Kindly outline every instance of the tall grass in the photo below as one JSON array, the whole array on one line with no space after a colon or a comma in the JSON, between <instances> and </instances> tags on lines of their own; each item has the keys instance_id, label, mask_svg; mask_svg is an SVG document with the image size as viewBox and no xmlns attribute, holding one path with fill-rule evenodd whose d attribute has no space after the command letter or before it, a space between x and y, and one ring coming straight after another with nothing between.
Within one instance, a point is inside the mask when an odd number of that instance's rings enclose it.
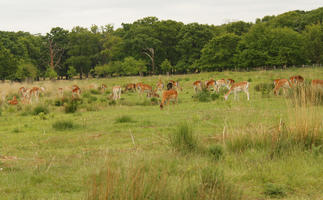
<instances>
[{"instance_id":1,"label":"tall grass","mask_svg":"<svg viewBox=\"0 0 323 200\"><path fill-rule=\"evenodd\" d=\"M108 162L106 168L101 171L98 175L94 175L90 182L91 187L88 193L88 200L111 200L115 199L150 200L157 200L161 199L166 200L172 200L176 199L189 200L193 199L198 200L212 199L217 200L234 200L241 199L241 192L225 179L222 171L219 170L215 167L205 167L201 169L197 169L194 174L192 173L184 173L170 167L167 165L172 165L174 161L172 155L161 159L154 160L151 162L140 160L133 158L133 162L127 167L111 161Z\"/></svg>"},{"instance_id":2,"label":"tall grass","mask_svg":"<svg viewBox=\"0 0 323 200\"><path fill-rule=\"evenodd\" d=\"M177 151L184 153L196 152L198 150L199 146L199 142L197 137L193 132L192 128L186 123L181 123L172 135L171 133L169 137L171 147L172 147Z\"/></svg>"},{"instance_id":3,"label":"tall grass","mask_svg":"<svg viewBox=\"0 0 323 200\"><path fill-rule=\"evenodd\" d=\"M274 128L263 131L255 129L253 132L242 131L238 134L231 134L231 136L227 138L226 145L229 150L235 152L242 152L251 149L266 150L270 150L272 156L275 155L279 155L293 151L295 149L310 150L314 147L317 147L323 145L323 114L319 112L316 106L317 104L317 100L316 93L313 93L311 88L301 87L292 92L293 96L287 101L288 115L280 120Z\"/></svg>"}]
</instances>

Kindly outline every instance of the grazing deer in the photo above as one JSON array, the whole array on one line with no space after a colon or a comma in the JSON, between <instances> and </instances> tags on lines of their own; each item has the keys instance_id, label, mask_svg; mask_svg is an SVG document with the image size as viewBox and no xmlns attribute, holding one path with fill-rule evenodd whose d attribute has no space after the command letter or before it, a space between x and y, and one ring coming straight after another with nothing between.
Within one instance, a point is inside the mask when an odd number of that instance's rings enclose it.
<instances>
[{"instance_id":1,"label":"grazing deer","mask_svg":"<svg viewBox=\"0 0 323 200\"><path fill-rule=\"evenodd\" d=\"M227 79L226 82L227 80L227 84L231 86L231 85L235 83L236 82L232 79Z\"/></svg>"},{"instance_id":2,"label":"grazing deer","mask_svg":"<svg viewBox=\"0 0 323 200\"><path fill-rule=\"evenodd\" d=\"M206 88L206 89L210 90L208 89L213 88L213 92L214 91L218 90L215 88L217 88L216 85L216 81L212 79L208 81L207 80L205 84Z\"/></svg>"},{"instance_id":3,"label":"grazing deer","mask_svg":"<svg viewBox=\"0 0 323 200\"><path fill-rule=\"evenodd\" d=\"M198 91L202 91L203 87L203 85L201 81L199 80L198 80L194 82L193 85L193 86L195 93L198 93Z\"/></svg>"},{"instance_id":4,"label":"grazing deer","mask_svg":"<svg viewBox=\"0 0 323 200\"><path fill-rule=\"evenodd\" d=\"M30 98L29 94L30 92L30 90L24 87L20 87L18 91L18 94L21 95L22 98L24 103L28 103Z\"/></svg>"},{"instance_id":5,"label":"grazing deer","mask_svg":"<svg viewBox=\"0 0 323 200\"><path fill-rule=\"evenodd\" d=\"M231 79L229 80L232 80L232 81L230 81L223 79L218 80L216 82L216 88L218 93L221 87L225 87L229 89L230 89L230 85L232 85L228 83L230 83L233 81L234 83L234 81Z\"/></svg>"},{"instance_id":6,"label":"grazing deer","mask_svg":"<svg viewBox=\"0 0 323 200\"><path fill-rule=\"evenodd\" d=\"M39 97L40 93L45 91L46 90L42 87L34 87L29 90L29 95L30 103L32 103L32 98L35 97L37 103L39 101Z\"/></svg>"},{"instance_id":7,"label":"grazing deer","mask_svg":"<svg viewBox=\"0 0 323 200\"><path fill-rule=\"evenodd\" d=\"M277 83L282 79L275 79L274 82L274 87L276 87Z\"/></svg>"},{"instance_id":8,"label":"grazing deer","mask_svg":"<svg viewBox=\"0 0 323 200\"><path fill-rule=\"evenodd\" d=\"M298 75L294 76L293 76L289 78L291 85L297 84L296 85L304 82L304 78L302 76Z\"/></svg>"},{"instance_id":9,"label":"grazing deer","mask_svg":"<svg viewBox=\"0 0 323 200\"><path fill-rule=\"evenodd\" d=\"M147 97L151 97L154 92L153 91L151 86L150 85L141 83L142 84L139 84L137 88L138 88L138 90L140 93L141 96L144 92L147 92Z\"/></svg>"},{"instance_id":10,"label":"grazing deer","mask_svg":"<svg viewBox=\"0 0 323 200\"><path fill-rule=\"evenodd\" d=\"M8 104L13 105L17 105L18 104L18 100L16 99L16 95L15 97L14 95L12 100L8 100Z\"/></svg>"},{"instance_id":11,"label":"grazing deer","mask_svg":"<svg viewBox=\"0 0 323 200\"><path fill-rule=\"evenodd\" d=\"M125 86L125 91L124 89L125 93L127 91L136 91L136 87L137 89L136 84L132 83L130 83Z\"/></svg>"},{"instance_id":12,"label":"grazing deer","mask_svg":"<svg viewBox=\"0 0 323 200\"><path fill-rule=\"evenodd\" d=\"M292 86L288 79L278 79L280 80L276 81L276 84L274 88L274 94L277 95L277 94L281 87L282 89L283 87L284 94L287 92L284 90L291 88Z\"/></svg>"},{"instance_id":13,"label":"grazing deer","mask_svg":"<svg viewBox=\"0 0 323 200\"><path fill-rule=\"evenodd\" d=\"M120 86L114 86L112 89L112 95L111 94L110 99L112 97L112 99L116 101L117 100L121 98L121 94L122 90Z\"/></svg>"},{"instance_id":14,"label":"grazing deer","mask_svg":"<svg viewBox=\"0 0 323 200\"><path fill-rule=\"evenodd\" d=\"M249 82L245 81L237 83L235 83L233 84L229 90L225 95L224 97L226 101L227 100L229 95L232 93L230 92L234 92L234 97L236 100L237 96L237 92L241 92L242 91L246 93L247 94L247 98L249 102L249 92L248 90L249 86Z\"/></svg>"},{"instance_id":15,"label":"grazing deer","mask_svg":"<svg viewBox=\"0 0 323 200\"><path fill-rule=\"evenodd\" d=\"M178 94L176 90L172 89L171 90L167 90L163 92L162 97L162 101L160 105L160 109L163 109L165 103L167 100L167 104L169 104L169 101L172 100L176 101L177 104L178 99L177 101Z\"/></svg>"}]
</instances>

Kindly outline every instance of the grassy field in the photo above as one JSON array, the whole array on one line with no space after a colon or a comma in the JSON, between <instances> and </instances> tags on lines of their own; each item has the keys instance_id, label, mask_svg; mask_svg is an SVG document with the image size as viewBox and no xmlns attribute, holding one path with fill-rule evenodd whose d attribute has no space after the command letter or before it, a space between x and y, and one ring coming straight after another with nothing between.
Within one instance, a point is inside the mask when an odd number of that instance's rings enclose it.
<instances>
[{"instance_id":1,"label":"grassy field","mask_svg":"<svg viewBox=\"0 0 323 200\"><path fill-rule=\"evenodd\" d=\"M323 199L323 113L322 104L311 101L309 95L301 95L275 96L271 90L256 91L255 87L262 83L270 85L275 78L287 78L293 75L302 75L306 81L313 79L323 79L323 69L315 68L300 68L287 70L243 72L219 72L172 76L134 77L47 82L35 82L33 85L46 87L46 91L37 104L12 106L2 102L0 122L0 199L258 199ZM154 86L160 77L164 82L171 79L178 80L183 89L179 94L179 104L165 106L163 111L156 102L132 92L122 94L121 99L115 103L107 98L113 86L129 83L143 82ZM196 80L206 80L211 79L231 78L239 82L248 80L250 84L250 101L247 101L245 93L240 93L238 102L230 94L228 102L223 100L223 91L218 96L209 96L205 99L192 98L194 94L192 83ZM82 92L82 102L74 104L67 100L65 104L57 96L57 88L62 86L66 90L74 84L80 85ZM7 93L9 98L17 93L19 87L23 86L32 87L26 84L12 84L4 83L0 86L2 94ZM108 92L87 89L89 85L99 86L102 82L108 86ZM72 106L78 107L75 113ZM66 99L71 95L66 92Z\"/></svg>"}]
</instances>

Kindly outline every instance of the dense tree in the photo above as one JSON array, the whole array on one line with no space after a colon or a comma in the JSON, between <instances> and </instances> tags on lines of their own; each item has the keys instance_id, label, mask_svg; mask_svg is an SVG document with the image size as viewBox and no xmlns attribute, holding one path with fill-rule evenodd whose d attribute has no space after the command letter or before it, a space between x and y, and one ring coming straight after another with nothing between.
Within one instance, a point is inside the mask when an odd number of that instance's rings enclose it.
<instances>
[{"instance_id":1,"label":"dense tree","mask_svg":"<svg viewBox=\"0 0 323 200\"><path fill-rule=\"evenodd\" d=\"M79 74L80 72L80 78L82 78L83 73L87 76L91 69L91 67L94 67L97 63L96 57L100 50L99 38L94 34L87 29L85 28L79 27L75 27L72 31L69 36L69 48L68 53L70 56L67 61L71 66L75 67L78 72Z\"/></svg>"},{"instance_id":2,"label":"dense tree","mask_svg":"<svg viewBox=\"0 0 323 200\"><path fill-rule=\"evenodd\" d=\"M179 38L179 41L176 47L181 56L180 57L179 61L177 62L176 69L178 72L182 72L193 71L197 70L196 66L192 67L191 67L196 60L200 59L202 49L214 35L214 28L213 26L205 25L201 25L197 23L191 23L193 24L188 24L186 25L180 30L178 38Z\"/></svg>"},{"instance_id":3,"label":"dense tree","mask_svg":"<svg viewBox=\"0 0 323 200\"><path fill-rule=\"evenodd\" d=\"M207 43L201 51L202 53L200 61L199 61L202 69L207 71L220 70L227 68L233 68L235 63L234 62L234 57L236 52L236 48L240 39L240 37L236 35L231 33L228 33L223 35L215 37Z\"/></svg>"},{"instance_id":4,"label":"dense tree","mask_svg":"<svg viewBox=\"0 0 323 200\"><path fill-rule=\"evenodd\" d=\"M203 70L216 70L238 68L252 68L266 66L300 66L307 63L322 64L323 56L323 32L322 28L323 12L323 7L309 11L291 11L275 16L266 16L261 19L257 19L255 24L239 21L217 26L194 23L188 24L171 20L160 20L155 17L145 17L132 23L122 24L121 28L116 29L110 24L103 26L92 25L90 28L76 27L69 31L59 27L54 27L45 36L23 32L10 32L0 31L0 80L8 79L22 81L28 77L37 80L41 77L58 78L55 76L70 78L77 72L81 75L106 76L147 75L171 72L178 73L197 72Z\"/></svg>"},{"instance_id":5,"label":"dense tree","mask_svg":"<svg viewBox=\"0 0 323 200\"><path fill-rule=\"evenodd\" d=\"M306 51L305 52L307 56L311 63L316 64L322 64L323 62L323 25L321 24L317 24L315 25L311 25L307 26L304 32L305 42L305 47Z\"/></svg>"}]
</instances>

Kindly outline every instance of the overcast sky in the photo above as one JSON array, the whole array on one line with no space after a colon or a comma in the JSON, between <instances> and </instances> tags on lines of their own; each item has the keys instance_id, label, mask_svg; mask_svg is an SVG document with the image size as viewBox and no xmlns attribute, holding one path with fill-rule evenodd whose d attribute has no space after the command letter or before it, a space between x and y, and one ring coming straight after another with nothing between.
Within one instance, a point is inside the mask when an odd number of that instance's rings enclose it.
<instances>
[{"instance_id":1,"label":"overcast sky","mask_svg":"<svg viewBox=\"0 0 323 200\"><path fill-rule=\"evenodd\" d=\"M34 34L39 33L45 34L52 28L58 26L70 30L75 26L89 27L93 24L99 25L113 24L115 28L121 27L121 23L131 23L138 19L149 16L155 16L162 20L170 19L187 23L197 22L203 24L210 24L219 25L230 21L241 20L248 22L254 22L256 18L261 18L267 15L276 15L287 11L296 10L312 10L323 6L323 0L221 0L159 0L93 0L0 0L0 31L26 31Z\"/></svg>"}]
</instances>

